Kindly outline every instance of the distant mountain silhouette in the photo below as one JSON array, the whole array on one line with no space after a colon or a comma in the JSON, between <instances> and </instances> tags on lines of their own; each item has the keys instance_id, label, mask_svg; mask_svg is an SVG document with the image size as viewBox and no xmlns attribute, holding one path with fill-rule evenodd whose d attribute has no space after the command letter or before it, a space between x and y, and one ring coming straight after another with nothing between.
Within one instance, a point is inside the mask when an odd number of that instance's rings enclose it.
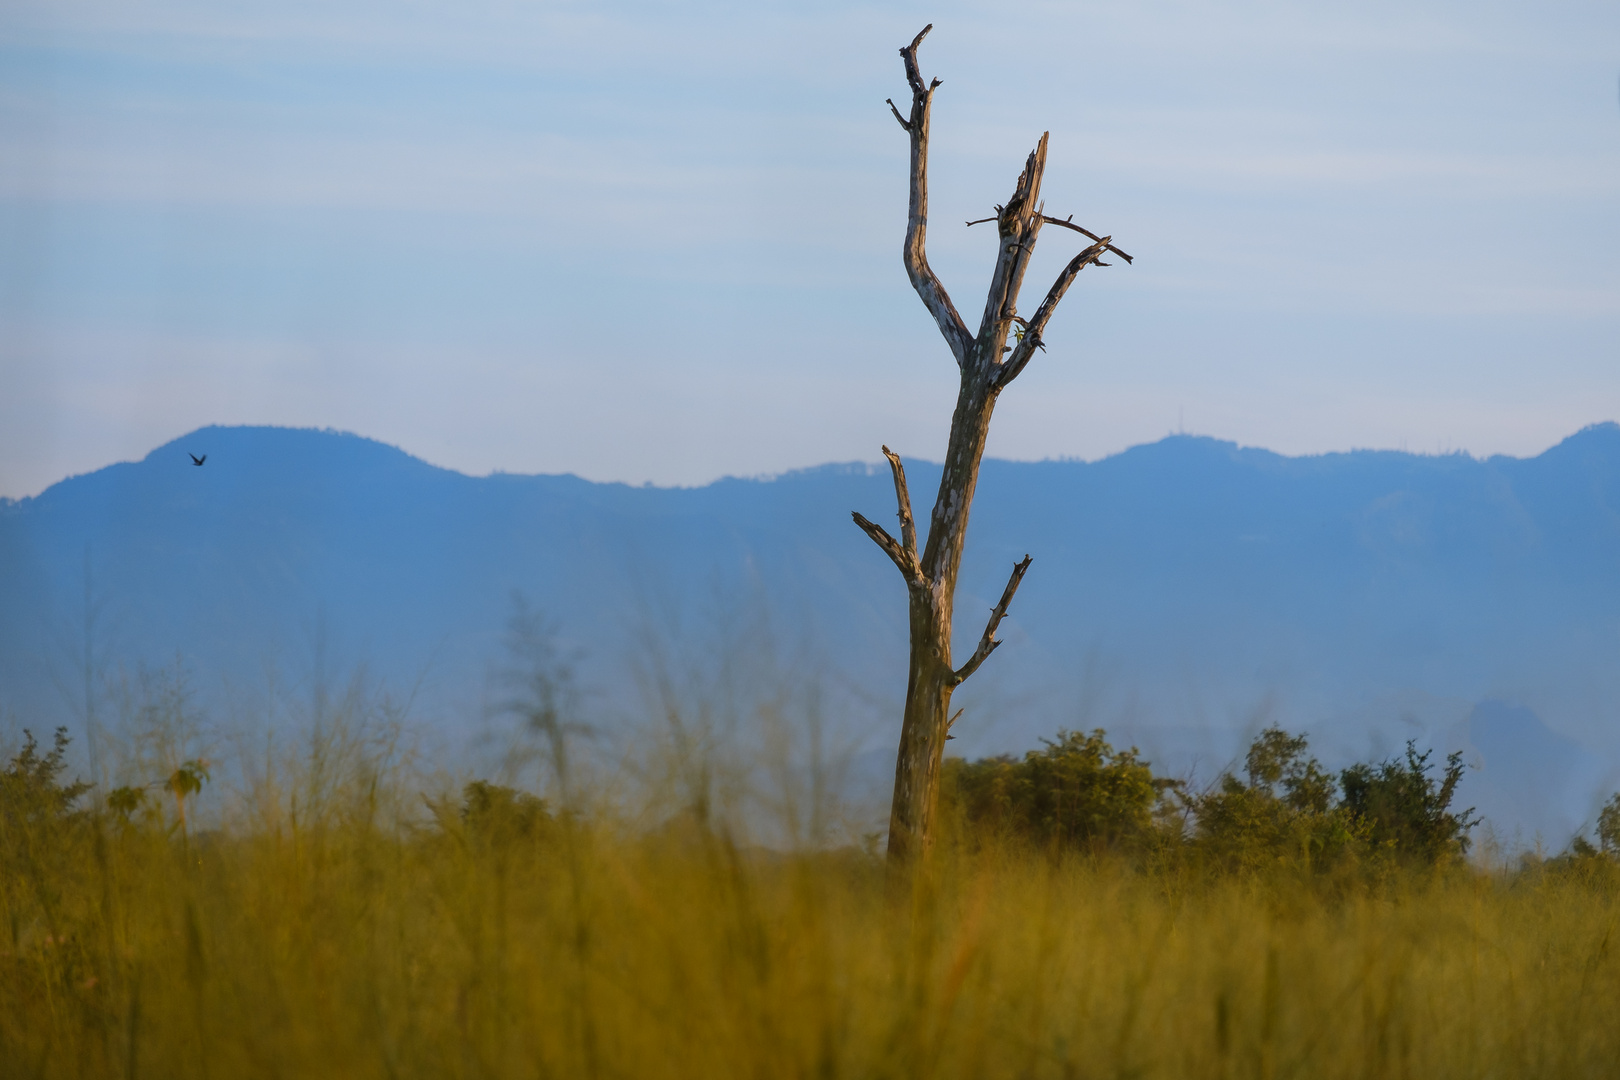
<instances>
[{"instance_id":1,"label":"distant mountain silhouette","mask_svg":"<svg viewBox=\"0 0 1620 1080\"><path fill-rule=\"evenodd\" d=\"M958 598L958 644L970 648L1014 561L1028 551L1035 560L1003 631L1008 643L963 690L962 753L1025 749L1058 727L1105 726L1167 765L1207 777L1230 761L1248 732L1269 721L1310 730L1329 763L1397 751L1408 736L1478 753L1486 767L1468 781L1508 824L1550 831L1579 826L1591 799L1559 776L1607 783L1620 740L1620 425L1596 424L1533 459L1362 451L1294 459L1205 437L1174 436L1097 462L985 463ZM246 696L273 663L291 683L359 665L401 691L418 686L418 707L450 731L477 720L516 589L555 622L605 712L634 707L633 667L649 630L693 652L740 610L767 617L780 659L818 672L832 689L830 722L882 758L904 689L905 593L890 563L848 520L851 509L887 523L894 499L886 470L843 464L681 490L592 483L569 476L461 476L369 439L327 431L216 426L191 433L137 461L66 480L33 498L0 503L0 707L40 728L72 716L87 599L97 615L97 664L133 669L184 657L214 710ZM938 467L907 462L918 503L930 503ZM208 447L209 467L194 469L183 447ZM1521 762L1529 786L1504 779Z\"/></svg>"}]
</instances>

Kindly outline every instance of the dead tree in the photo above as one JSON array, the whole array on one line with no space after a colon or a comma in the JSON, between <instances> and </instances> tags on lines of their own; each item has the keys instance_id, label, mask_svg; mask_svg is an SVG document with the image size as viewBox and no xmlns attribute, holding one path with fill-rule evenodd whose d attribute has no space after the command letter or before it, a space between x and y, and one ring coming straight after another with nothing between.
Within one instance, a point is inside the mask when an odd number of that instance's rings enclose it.
<instances>
[{"instance_id":1,"label":"dead tree","mask_svg":"<svg viewBox=\"0 0 1620 1080\"><path fill-rule=\"evenodd\" d=\"M1040 194L1047 150L1046 132L1029 156L1009 201L992 216L967 225L995 221L999 232L998 253L978 334L971 334L926 258L928 144L931 100L941 81L923 82L916 53L932 24L900 51L912 96L909 117L888 103L910 140L910 203L903 255L910 281L937 324L960 370L960 388L938 493L921 553L901 459L885 446L898 501L899 540L857 512L853 519L888 555L900 570L909 591L910 653L908 686L896 768L888 845L890 863L907 863L930 846L944 745L954 720L949 709L954 689L975 672L1000 642L994 636L1031 561L1018 561L973 653L961 666L954 666L951 646L954 597L970 508L996 399L1044 345L1043 335L1053 312L1079 273L1110 251L1129 262L1129 255L1071 220L1045 216ZM1033 315L1026 320L1017 314L1017 298L1040 230L1045 223L1070 229L1094 241L1067 264Z\"/></svg>"}]
</instances>

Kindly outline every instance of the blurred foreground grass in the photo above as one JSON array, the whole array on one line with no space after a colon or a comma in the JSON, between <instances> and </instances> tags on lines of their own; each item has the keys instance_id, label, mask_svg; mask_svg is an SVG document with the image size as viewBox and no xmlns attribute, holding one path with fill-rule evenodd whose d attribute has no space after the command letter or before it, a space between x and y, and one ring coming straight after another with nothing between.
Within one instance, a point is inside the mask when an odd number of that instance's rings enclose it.
<instances>
[{"instance_id":1,"label":"blurred foreground grass","mask_svg":"<svg viewBox=\"0 0 1620 1080\"><path fill-rule=\"evenodd\" d=\"M740 848L715 831L679 825L640 835L601 821L555 819L498 789L472 788L464 807L441 806L432 824L385 825L374 792L355 791L315 820L273 810L203 837L101 814L21 838L13 822L0 956L0 1072L13 1077L796 1077L1284 1077L1610 1077L1620 1071L1620 964L1614 875L1592 870L1493 877L1460 868L1328 892L1288 875L1208 875L1082 856L1050 857L998 847L949 845L913 889L891 894L878 859L855 850L786 854Z\"/></svg>"}]
</instances>

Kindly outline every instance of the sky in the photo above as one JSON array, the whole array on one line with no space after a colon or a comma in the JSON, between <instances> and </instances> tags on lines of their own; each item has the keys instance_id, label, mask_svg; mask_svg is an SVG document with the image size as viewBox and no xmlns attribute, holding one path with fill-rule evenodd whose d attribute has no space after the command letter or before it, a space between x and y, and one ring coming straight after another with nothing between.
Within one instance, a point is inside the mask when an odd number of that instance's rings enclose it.
<instances>
[{"instance_id":1,"label":"sky","mask_svg":"<svg viewBox=\"0 0 1620 1080\"><path fill-rule=\"evenodd\" d=\"M1084 272L1047 330L1048 349L1002 397L987 453L1006 458L1098 457L1180 430L1296 454L1370 447L1533 455L1586 424L1620 418L1620 4L1602 2L1180 2L848 4L294 0L10 0L0 7L0 496L22 497L212 423L349 429L465 472L572 472L594 480L685 484L879 456L879 445L938 461L956 391L953 361L902 270L907 141L883 101L907 92L897 48L932 21L920 64L943 81L933 111L931 262L975 325L995 250L990 226L963 227L1007 198L1025 155L1048 130L1047 210L1111 235L1137 262ZM1031 310L1082 238L1052 228L1043 233L1022 306Z\"/></svg>"}]
</instances>

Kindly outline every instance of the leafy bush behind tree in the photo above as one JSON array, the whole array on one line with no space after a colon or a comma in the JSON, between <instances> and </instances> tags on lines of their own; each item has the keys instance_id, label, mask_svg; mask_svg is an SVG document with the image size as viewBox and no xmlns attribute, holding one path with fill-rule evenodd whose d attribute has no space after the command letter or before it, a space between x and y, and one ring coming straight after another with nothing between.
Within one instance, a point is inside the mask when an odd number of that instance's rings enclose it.
<instances>
[{"instance_id":1,"label":"leafy bush behind tree","mask_svg":"<svg viewBox=\"0 0 1620 1080\"><path fill-rule=\"evenodd\" d=\"M945 807L970 838L991 833L1055 850L1170 852L1199 859L1215 868L1246 872L1279 865L1316 872L1356 865L1438 866L1465 856L1477 815L1452 806L1463 770L1459 754L1452 754L1437 773L1429 753L1409 742L1403 756L1375 763L1358 763L1333 775L1308 753L1308 738L1273 726L1258 734L1246 752L1242 774L1227 772L1205 791L1191 791L1180 781L1156 776L1135 747L1116 751L1100 728L1088 734L1066 732L1019 760L1009 756L946 763ZM1620 835L1620 805L1617 801L1611 826Z\"/></svg>"},{"instance_id":2,"label":"leafy bush behind tree","mask_svg":"<svg viewBox=\"0 0 1620 1080\"><path fill-rule=\"evenodd\" d=\"M1246 780L1229 773L1223 774L1211 789L1185 797L1193 826L1191 842L1196 850L1224 868L1250 870L1280 862L1314 870L1340 865L1368 840L1366 825L1338 799L1338 781L1307 753L1307 738L1302 735L1290 735L1273 726L1258 735L1245 755Z\"/></svg>"},{"instance_id":3,"label":"leafy bush behind tree","mask_svg":"<svg viewBox=\"0 0 1620 1080\"><path fill-rule=\"evenodd\" d=\"M1115 847L1153 836L1156 812L1172 782L1157 778L1135 748L1115 751L1099 728L1089 734L1063 731L1040 750L1030 751L1020 760L1008 755L971 762L949 758L943 780L944 798L970 823L1041 844L1090 849Z\"/></svg>"}]
</instances>

